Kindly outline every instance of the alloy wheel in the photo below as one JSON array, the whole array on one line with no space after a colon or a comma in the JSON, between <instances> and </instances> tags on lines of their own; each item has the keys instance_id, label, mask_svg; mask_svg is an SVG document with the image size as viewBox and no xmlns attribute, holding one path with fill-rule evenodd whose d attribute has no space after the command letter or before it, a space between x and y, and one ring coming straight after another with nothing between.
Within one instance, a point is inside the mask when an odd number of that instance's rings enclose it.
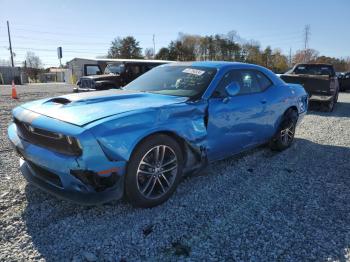
<instances>
[{"instance_id":1,"label":"alloy wheel","mask_svg":"<svg viewBox=\"0 0 350 262\"><path fill-rule=\"evenodd\" d=\"M171 147L164 145L157 145L150 149L142 158L138 166L136 177L137 181L137 186L139 191L145 198L150 199L157 199L163 196L169 191L173 184L175 180L177 172L178 166L178 162L177 157L174 151Z\"/></svg>"},{"instance_id":2,"label":"alloy wheel","mask_svg":"<svg viewBox=\"0 0 350 262\"><path fill-rule=\"evenodd\" d=\"M289 126L284 129L281 130L281 140L283 144L287 145L292 142L292 141L294 137L295 127L294 123L291 123Z\"/></svg>"}]
</instances>

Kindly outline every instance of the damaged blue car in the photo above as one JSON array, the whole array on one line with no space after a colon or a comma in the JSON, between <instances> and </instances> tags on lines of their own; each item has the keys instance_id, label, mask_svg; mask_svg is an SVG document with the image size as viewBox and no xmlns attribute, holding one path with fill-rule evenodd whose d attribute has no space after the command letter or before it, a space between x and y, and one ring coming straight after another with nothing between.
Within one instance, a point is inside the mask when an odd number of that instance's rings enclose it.
<instances>
[{"instance_id":1,"label":"damaged blue car","mask_svg":"<svg viewBox=\"0 0 350 262\"><path fill-rule=\"evenodd\" d=\"M134 206L149 207L159 205L171 196L183 175L200 170L208 164L262 144L268 143L273 150L283 150L289 147L293 141L296 126L306 113L308 104L307 94L301 85L287 84L266 68L249 64L226 62L192 62L167 64L155 68L135 80L120 90L114 90L66 95L27 103L18 107L13 110L13 122L8 129L9 138L20 156L21 170L28 181L53 194L79 203L96 204L105 202L125 196Z\"/></svg>"}]
</instances>

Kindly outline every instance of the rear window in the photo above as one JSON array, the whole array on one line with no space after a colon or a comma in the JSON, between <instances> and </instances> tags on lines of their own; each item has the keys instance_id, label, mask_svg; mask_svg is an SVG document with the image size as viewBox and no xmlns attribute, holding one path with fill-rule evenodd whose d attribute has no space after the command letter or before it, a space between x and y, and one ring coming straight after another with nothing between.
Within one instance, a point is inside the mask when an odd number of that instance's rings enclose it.
<instances>
[{"instance_id":1,"label":"rear window","mask_svg":"<svg viewBox=\"0 0 350 262\"><path fill-rule=\"evenodd\" d=\"M334 72L332 66L322 65L299 65L294 69L294 73L297 74L316 75L334 75Z\"/></svg>"}]
</instances>

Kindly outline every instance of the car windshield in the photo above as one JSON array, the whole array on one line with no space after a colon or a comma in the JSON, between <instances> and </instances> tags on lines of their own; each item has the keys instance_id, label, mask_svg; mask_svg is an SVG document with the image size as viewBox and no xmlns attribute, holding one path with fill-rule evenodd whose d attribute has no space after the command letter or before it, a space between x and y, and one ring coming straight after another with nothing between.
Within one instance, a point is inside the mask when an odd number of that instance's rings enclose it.
<instances>
[{"instance_id":1,"label":"car windshield","mask_svg":"<svg viewBox=\"0 0 350 262\"><path fill-rule=\"evenodd\" d=\"M294 73L297 74L316 75L333 75L333 70L331 66L323 65L300 65L295 68Z\"/></svg>"},{"instance_id":2,"label":"car windshield","mask_svg":"<svg viewBox=\"0 0 350 262\"><path fill-rule=\"evenodd\" d=\"M192 66L176 65L170 65L166 66L160 66L155 68L144 74L123 88L127 90L133 90L178 96L193 97L201 95L207 88L216 73L216 69L212 68Z\"/></svg>"},{"instance_id":3,"label":"car windshield","mask_svg":"<svg viewBox=\"0 0 350 262\"><path fill-rule=\"evenodd\" d=\"M124 64L119 63L117 64L108 64L106 68L105 69L104 73L107 74L120 74L124 71L125 67Z\"/></svg>"}]
</instances>

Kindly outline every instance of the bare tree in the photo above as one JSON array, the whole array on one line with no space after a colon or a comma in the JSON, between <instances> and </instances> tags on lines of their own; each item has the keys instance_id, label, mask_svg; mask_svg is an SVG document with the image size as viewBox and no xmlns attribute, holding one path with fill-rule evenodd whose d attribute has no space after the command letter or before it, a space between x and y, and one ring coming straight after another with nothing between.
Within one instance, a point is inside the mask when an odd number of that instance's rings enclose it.
<instances>
[{"instance_id":1,"label":"bare tree","mask_svg":"<svg viewBox=\"0 0 350 262\"><path fill-rule=\"evenodd\" d=\"M345 65L344 68L346 69L343 71L349 71L350 73L350 57L346 57L341 59L344 61Z\"/></svg>"},{"instance_id":2,"label":"bare tree","mask_svg":"<svg viewBox=\"0 0 350 262\"><path fill-rule=\"evenodd\" d=\"M299 63L311 62L317 60L318 56L319 56L319 52L317 50L311 49L308 49L304 50L298 50L295 54L293 58L293 62L294 64Z\"/></svg>"},{"instance_id":3,"label":"bare tree","mask_svg":"<svg viewBox=\"0 0 350 262\"><path fill-rule=\"evenodd\" d=\"M31 81L37 81L38 79L39 73L43 71L42 67L43 65L39 57L33 52L28 51L26 54L25 59L24 63L23 61L23 66L25 67L25 71Z\"/></svg>"},{"instance_id":4,"label":"bare tree","mask_svg":"<svg viewBox=\"0 0 350 262\"><path fill-rule=\"evenodd\" d=\"M38 55L37 57L34 52L28 51L26 54L24 65L25 66L29 68L33 68L38 69L42 68L42 63Z\"/></svg>"},{"instance_id":5,"label":"bare tree","mask_svg":"<svg viewBox=\"0 0 350 262\"><path fill-rule=\"evenodd\" d=\"M154 49L152 48L146 48L144 52L144 55L145 59L152 59L154 56Z\"/></svg>"}]
</instances>

